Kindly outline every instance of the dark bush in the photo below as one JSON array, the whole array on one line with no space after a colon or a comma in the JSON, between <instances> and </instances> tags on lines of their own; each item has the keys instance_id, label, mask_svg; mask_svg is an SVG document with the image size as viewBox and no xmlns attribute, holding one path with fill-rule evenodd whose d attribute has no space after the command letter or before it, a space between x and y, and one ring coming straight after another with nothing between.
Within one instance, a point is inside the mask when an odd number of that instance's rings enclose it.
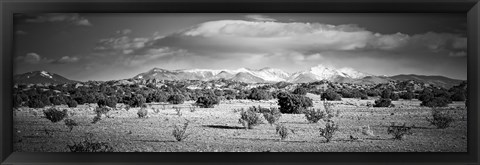
<instances>
[{"instance_id":1,"label":"dark bush","mask_svg":"<svg viewBox=\"0 0 480 165\"><path fill-rule=\"evenodd\" d=\"M219 104L220 101L218 97L216 96L208 95L210 96L203 96L198 98L196 102L196 106L197 105L202 108L213 108L215 104L216 105Z\"/></svg>"},{"instance_id":2,"label":"dark bush","mask_svg":"<svg viewBox=\"0 0 480 165\"><path fill-rule=\"evenodd\" d=\"M54 123L58 122L64 119L67 115L67 109L65 109L62 111L58 110L55 108L51 108L43 111L45 115L45 117L49 120Z\"/></svg>"},{"instance_id":3,"label":"dark bush","mask_svg":"<svg viewBox=\"0 0 480 165\"><path fill-rule=\"evenodd\" d=\"M68 107L73 108L73 107L77 107L78 104L77 103L75 100L69 100L66 102Z\"/></svg>"},{"instance_id":4,"label":"dark bush","mask_svg":"<svg viewBox=\"0 0 480 165\"><path fill-rule=\"evenodd\" d=\"M387 99L391 99L391 95L393 94L393 90L389 89L384 89L386 90L383 90L381 94L381 98Z\"/></svg>"},{"instance_id":5,"label":"dark bush","mask_svg":"<svg viewBox=\"0 0 480 165\"><path fill-rule=\"evenodd\" d=\"M182 95L178 94L172 94L174 95L170 95L167 101L171 104L180 104L184 103L184 97Z\"/></svg>"},{"instance_id":6,"label":"dark bush","mask_svg":"<svg viewBox=\"0 0 480 165\"><path fill-rule=\"evenodd\" d=\"M143 96L139 94L134 96L130 98L129 97L128 104L131 107L139 107L146 103L146 100L144 96L143 98Z\"/></svg>"},{"instance_id":7,"label":"dark bush","mask_svg":"<svg viewBox=\"0 0 480 165\"><path fill-rule=\"evenodd\" d=\"M268 100L272 99L272 97L270 93L268 91L255 88L253 88L247 98L253 100Z\"/></svg>"},{"instance_id":8,"label":"dark bush","mask_svg":"<svg viewBox=\"0 0 480 165\"><path fill-rule=\"evenodd\" d=\"M53 96L55 97L50 97L49 101L54 105L60 105L65 104L65 99L64 101L63 97L57 96Z\"/></svg>"},{"instance_id":9,"label":"dark bush","mask_svg":"<svg viewBox=\"0 0 480 165\"><path fill-rule=\"evenodd\" d=\"M434 98L430 98L423 101L422 102L420 105L422 106L431 107L444 107L448 106L449 100L449 99L442 97L432 97Z\"/></svg>"},{"instance_id":10,"label":"dark bush","mask_svg":"<svg viewBox=\"0 0 480 165\"><path fill-rule=\"evenodd\" d=\"M323 94L322 92L321 99L322 100L327 99L329 101L340 101L341 99L341 95L337 93L332 90L329 90L325 91Z\"/></svg>"},{"instance_id":11,"label":"dark bush","mask_svg":"<svg viewBox=\"0 0 480 165\"><path fill-rule=\"evenodd\" d=\"M313 105L312 100L309 98L304 96L293 94L285 93L281 93L277 96L278 98L278 104L280 107L280 111L283 113L292 113L299 114L303 112L306 108L314 106Z\"/></svg>"},{"instance_id":12,"label":"dark bush","mask_svg":"<svg viewBox=\"0 0 480 165\"><path fill-rule=\"evenodd\" d=\"M304 95L308 94L307 93L307 90L306 89L302 87L300 87L296 88L293 92L293 94Z\"/></svg>"},{"instance_id":13,"label":"dark bush","mask_svg":"<svg viewBox=\"0 0 480 165\"><path fill-rule=\"evenodd\" d=\"M32 99L31 97L27 103L27 106L31 108L44 108L45 106L45 104L38 98L40 97L32 97Z\"/></svg>"},{"instance_id":14,"label":"dark bush","mask_svg":"<svg viewBox=\"0 0 480 165\"><path fill-rule=\"evenodd\" d=\"M390 95L390 99L394 101L395 101L399 100L400 96L399 98L399 94L395 93L393 93Z\"/></svg>"},{"instance_id":15,"label":"dark bush","mask_svg":"<svg viewBox=\"0 0 480 165\"><path fill-rule=\"evenodd\" d=\"M84 141L77 143L72 144L74 145L67 145L68 149L69 147L70 152L114 152L114 150L112 146L105 142L93 142L92 137L86 137Z\"/></svg>"},{"instance_id":16,"label":"dark bush","mask_svg":"<svg viewBox=\"0 0 480 165\"><path fill-rule=\"evenodd\" d=\"M390 107L394 105L392 104L390 99L381 98L377 100L375 100L375 105L374 103L373 107Z\"/></svg>"},{"instance_id":17,"label":"dark bush","mask_svg":"<svg viewBox=\"0 0 480 165\"><path fill-rule=\"evenodd\" d=\"M400 98L406 100L410 100L414 98L415 97L413 92L403 92L400 94Z\"/></svg>"}]
</instances>

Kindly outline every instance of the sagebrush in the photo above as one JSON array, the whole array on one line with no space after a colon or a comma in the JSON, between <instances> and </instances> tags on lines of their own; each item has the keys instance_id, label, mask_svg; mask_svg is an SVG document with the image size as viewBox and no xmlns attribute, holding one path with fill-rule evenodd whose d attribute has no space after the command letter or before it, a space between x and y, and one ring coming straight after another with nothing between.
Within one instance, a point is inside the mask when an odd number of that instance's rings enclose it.
<instances>
[{"instance_id":1,"label":"sagebrush","mask_svg":"<svg viewBox=\"0 0 480 165\"><path fill-rule=\"evenodd\" d=\"M241 115L239 120L238 122L242 124L246 129L251 129L255 126L261 124L261 122L260 118L258 114L251 110L243 110L242 108L242 112L239 114Z\"/></svg>"},{"instance_id":2,"label":"sagebrush","mask_svg":"<svg viewBox=\"0 0 480 165\"><path fill-rule=\"evenodd\" d=\"M187 122L183 124L183 126L174 125L173 128L174 126L172 133L172 134L177 141L182 141L188 137L190 135L186 134L186 133L189 123L189 121L187 121Z\"/></svg>"},{"instance_id":3,"label":"sagebrush","mask_svg":"<svg viewBox=\"0 0 480 165\"><path fill-rule=\"evenodd\" d=\"M454 118L449 115L449 114L445 112L441 112L440 110L433 108L432 111L432 118L430 118L426 117L426 120L431 123L430 124L435 126L440 129L444 129L449 127L450 125L454 120Z\"/></svg>"}]
</instances>

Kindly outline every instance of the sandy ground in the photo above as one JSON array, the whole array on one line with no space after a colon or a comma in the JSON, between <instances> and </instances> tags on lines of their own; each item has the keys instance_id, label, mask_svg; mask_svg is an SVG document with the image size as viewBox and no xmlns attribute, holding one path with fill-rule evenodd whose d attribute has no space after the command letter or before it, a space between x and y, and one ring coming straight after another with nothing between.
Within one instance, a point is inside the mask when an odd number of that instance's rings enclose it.
<instances>
[{"instance_id":1,"label":"sandy ground","mask_svg":"<svg viewBox=\"0 0 480 165\"><path fill-rule=\"evenodd\" d=\"M275 133L275 126L271 125L261 117L264 123L249 130L244 129L238 122L240 114L233 109L246 108L250 106L277 107L276 100L264 101L254 101L244 100L224 101L214 108L196 108L196 112L190 112L189 106L194 102L186 102L181 105L166 105L164 111L161 105L151 105L161 110L157 113L149 110L148 118L138 118L137 114L138 108L113 110L108 113L111 118L102 117L102 120L95 124L90 123L95 115L93 105L81 105L76 108L68 108L64 106L58 106L62 109L69 109L70 118L80 124L70 132L63 122L53 123L43 117L43 109L20 108L15 110L14 123L14 152L69 152L67 145L82 141L87 133L92 133L95 142L108 142L118 152L467 152L467 113L463 102L455 102L445 109L456 119L450 127L445 129L438 129L428 123L424 117L430 117L430 109L419 106L420 102L416 100L410 101L394 101L396 108L370 108L364 105L368 102L375 102L373 98L369 100L347 99L334 102L334 108L341 111L340 116L334 119L340 128L329 143L320 135L318 129L324 127L325 122L309 123L302 114L283 114L279 122L295 131L285 140L280 140L279 135ZM387 134L387 128L392 121L399 125L404 123L408 126L415 125L412 135L406 135L403 140L394 140L392 135ZM190 137L178 143L172 135L173 126L183 124L187 120L191 121L187 130ZM358 128L369 125L375 136L363 135ZM322 104L318 96L308 94L314 101L314 107L321 108ZM182 115L178 116L173 106L182 107ZM349 136L358 137L358 140L351 140Z\"/></svg>"}]
</instances>

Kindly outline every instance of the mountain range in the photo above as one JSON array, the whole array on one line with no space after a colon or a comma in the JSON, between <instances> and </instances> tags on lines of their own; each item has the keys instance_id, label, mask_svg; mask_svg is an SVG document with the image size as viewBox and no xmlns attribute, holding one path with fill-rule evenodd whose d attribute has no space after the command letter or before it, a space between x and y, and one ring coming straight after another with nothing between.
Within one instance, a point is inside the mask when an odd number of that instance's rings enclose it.
<instances>
[{"instance_id":1,"label":"mountain range","mask_svg":"<svg viewBox=\"0 0 480 165\"><path fill-rule=\"evenodd\" d=\"M23 74L15 75L14 76L14 83L33 84L41 83L46 84L54 84L73 83L77 82L79 81L70 80L64 77L57 74L52 73L45 71L31 71L33 72L28 72Z\"/></svg>"},{"instance_id":2,"label":"mountain range","mask_svg":"<svg viewBox=\"0 0 480 165\"><path fill-rule=\"evenodd\" d=\"M408 74L404 74L392 76L377 76L370 74L357 71L351 68L343 68L337 69L333 67L329 67L322 65L318 65L307 70L292 73L288 73L282 70L268 67L260 69L241 68L232 70L226 69L192 69L170 70L159 68L154 68L146 72L136 75L131 79L142 80L149 80L153 79L162 80L198 80L205 81L223 79L248 83L274 83L278 82L305 83L323 80L334 82L361 84L374 84L385 83L391 81L403 81L412 80L444 87L450 87L458 84L464 81L441 76L431 76ZM55 84L77 82L77 81L70 80L56 74L43 71L35 71L13 76L16 83L51 83Z\"/></svg>"},{"instance_id":3,"label":"mountain range","mask_svg":"<svg viewBox=\"0 0 480 165\"><path fill-rule=\"evenodd\" d=\"M336 69L331 67L327 67L322 65L318 65L307 70L294 73L288 73L280 69L268 68L268 67L256 70L255 69L243 68L232 70L224 69L220 70L206 69L195 69L173 70L167 70L159 68L154 68L146 72L137 75L133 79L148 79L171 80L203 80L205 81L219 79L223 78L224 79L249 83L270 83L281 82L302 83L322 80L335 81L343 79L360 79L372 75L360 72L350 68L346 68Z\"/></svg>"}]
</instances>

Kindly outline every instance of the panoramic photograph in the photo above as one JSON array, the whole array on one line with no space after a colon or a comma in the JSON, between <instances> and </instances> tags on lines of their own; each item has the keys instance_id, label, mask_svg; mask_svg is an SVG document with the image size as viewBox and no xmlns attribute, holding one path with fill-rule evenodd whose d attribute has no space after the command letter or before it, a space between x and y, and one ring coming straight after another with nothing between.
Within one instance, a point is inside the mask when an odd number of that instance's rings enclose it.
<instances>
[{"instance_id":1,"label":"panoramic photograph","mask_svg":"<svg viewBox=\"0 0 480 165\"><path fill-rule=\"evenodd\" d=\"M14 15L14 29L13 144L14 152L467 152L467 20L463 14L325 13L23 13Z\"/></svg>"}]
</instances>

